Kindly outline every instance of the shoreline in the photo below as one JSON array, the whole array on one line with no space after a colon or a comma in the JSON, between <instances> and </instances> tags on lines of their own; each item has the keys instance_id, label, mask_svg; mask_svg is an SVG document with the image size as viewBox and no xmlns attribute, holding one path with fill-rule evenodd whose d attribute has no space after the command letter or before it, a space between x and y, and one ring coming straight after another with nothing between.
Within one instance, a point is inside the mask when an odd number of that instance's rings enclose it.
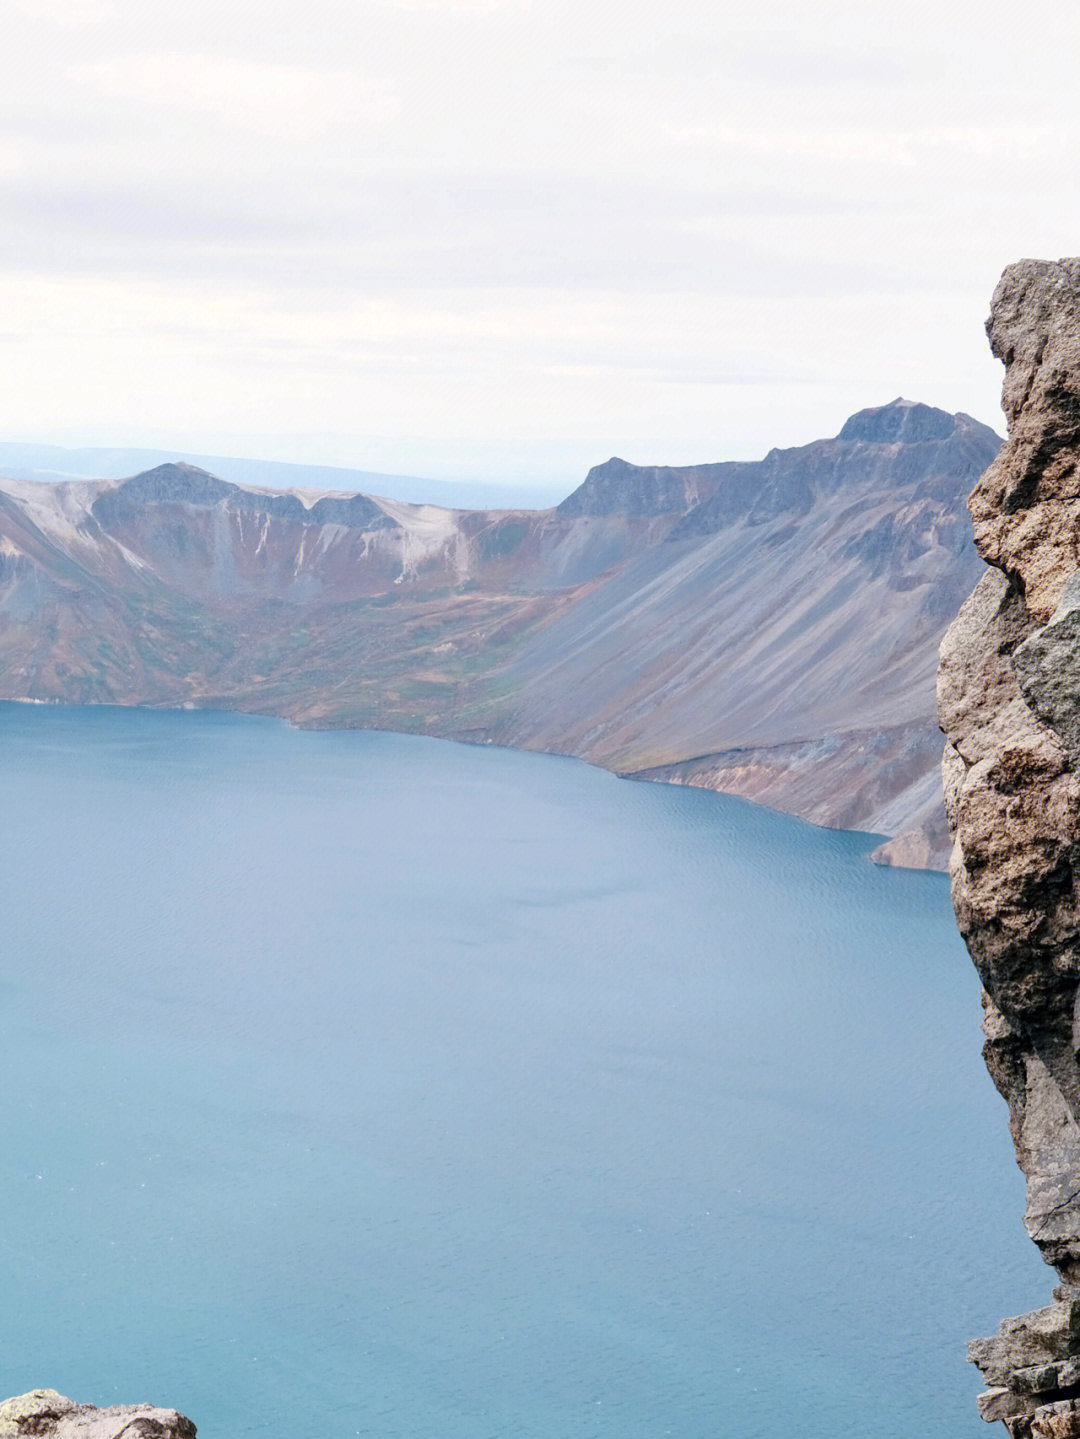
<instances>
[{"instance_id":1,"label":"shoreline","mask_svg":"<svg viewBox=\"0 0 1080 1439\"><path fill-rule=\"evenodd\" d=\"M944 870L931 866L883 862L872 857L876 851L900 837L881 832L819 822L791 810L750 798L742 794L689 781L666 777L649 771L621 771L601 762L569 751L511 744L491 738L473 738L463 735L433 733L427 730L375 725L354 725L299 721L287 715L235 706L205 705L194 702L171 704L140 701L72 702L61 699L24 696L0 696L0 706L5 704L66 709L107 710L137 710L167 713L200 713L281 723L298 732L382 734L502 750L514 753L573 761L608 774L618 780L669 786L678 789L692 789L769 811L816 829L864 836L871 845L865 857L878 868L944 874ZM673 761L672 765L692 763L693 759Z\"/></svg>"}]
</instances>

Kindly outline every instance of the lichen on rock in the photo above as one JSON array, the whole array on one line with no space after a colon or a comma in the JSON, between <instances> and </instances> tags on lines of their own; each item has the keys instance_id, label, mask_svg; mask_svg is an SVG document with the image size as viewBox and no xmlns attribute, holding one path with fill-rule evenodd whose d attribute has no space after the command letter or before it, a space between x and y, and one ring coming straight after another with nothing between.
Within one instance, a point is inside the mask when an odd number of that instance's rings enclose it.
<instances>
[{"instance_id":1,"label":"lichen on rock","mask_svg":"<svg viewBox=\"0 0 1080 1439\"><path fill-rule=\"evenodd\" d=\"M1080 1439L1080 1284L1080 637L1080 258L1056 262L1024 261L1007 268L994 294L987 329L992 349L1005 365L1003 400L1009 438L969 499L977 546L989 568L942 642L938 689L939 719L947 741L944 768L946 804L954 842L950 870L958 922L984 987L984 1056L994 1083L1007 1101L1017 1159L1027 1179L1026 1229L1063 1281L1046 1309L1003 1322L999 1335L972 1343L969 1355L991 1386L978 1402L984 1419L1003 1422L1015 1439Z\"/></svg>"}]
</instances>

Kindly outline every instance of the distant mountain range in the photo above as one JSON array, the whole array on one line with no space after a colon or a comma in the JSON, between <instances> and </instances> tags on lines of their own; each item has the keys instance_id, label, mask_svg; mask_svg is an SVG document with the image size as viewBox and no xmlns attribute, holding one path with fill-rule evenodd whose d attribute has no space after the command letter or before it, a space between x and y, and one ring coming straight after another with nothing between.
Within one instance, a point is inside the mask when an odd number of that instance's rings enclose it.
<instances>
[{"instance_id":1,"label":"distant mountain range","mask_svg":"<svg viewBox=\"0 0 1080 1439\"><path fill-rule=\"evenodd\" d=\"M506 505L542 507L556 503L563 491L551 485L489 482L481 480L436 480L410 475L319 465L189 453L178 456L175 451L148 448L100 447L75 448L0 440L0 475L15 479L63 480L84 478L119 479L180 459L239 485L373 492L412 502L423 502L461 508L491 508Z\"/></svg>"},{"instance_id":2,"label":"distant mountain range","mask_svg":"<svg viewBox=\"0 0 1080 1439\"><path fill-rule=\"evenodd\" d=\"M725 790L827 824L896 836L877 853L884 862L940 866L946 853L933 689L938 639L980 573L963 498L1001 445L997 435L971 418L899 400L852 416L836 437L749 461L667 468L609 460L553 510L466 510L347 492L262 488L221 478L193 465L165 463L123 480L0 481L0 698L227 708L283 716L301 725L387 728L580 756L619 773Z\"/></svg>"}]
</instances>

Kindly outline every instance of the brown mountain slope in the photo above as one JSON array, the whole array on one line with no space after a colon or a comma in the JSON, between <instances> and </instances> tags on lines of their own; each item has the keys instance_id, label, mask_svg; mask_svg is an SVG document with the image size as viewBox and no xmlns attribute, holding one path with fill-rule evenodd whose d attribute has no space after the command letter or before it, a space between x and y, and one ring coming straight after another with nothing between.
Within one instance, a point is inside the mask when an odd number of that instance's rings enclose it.
<instances>
[{"instance_id":1,"label":"brown mountain slope","mask_svg":"<svg viewBox=\"0 0 1080 1439\"><path fill-rule=\"evenodd\" d=\"M622 772L729 790L818 821L892 834L916 830L900 847L903 862L931 863L940 794L935 775L940 746L932 712L936 641L977 572L962 498L998 449L997 436L971 419L899 401L851 418L838 437L746 463L651 469L610 460L554 511L456 511L364 496L266 490L224 482L189 465L164 465L123 482L0 482L0 698L229 707L282 715L299 723L392 728L574 754Z\"/></svg>"}]
</instances>

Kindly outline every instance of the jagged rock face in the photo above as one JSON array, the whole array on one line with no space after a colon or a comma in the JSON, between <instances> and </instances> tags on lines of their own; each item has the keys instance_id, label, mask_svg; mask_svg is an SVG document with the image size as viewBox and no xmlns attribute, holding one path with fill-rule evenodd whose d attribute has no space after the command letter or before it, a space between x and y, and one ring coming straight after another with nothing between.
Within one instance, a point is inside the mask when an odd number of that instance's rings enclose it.
<instances>
[{"instance_id":1,"label":"jagged rock face","mask_svg":"<svg viewBox=\"0 0 1080 1439\"><path fill-rule=\"evenodd\" d=\"M950 870L958 922L985 988L985 1058L993 1080L1009 1105L1011 1133L1027 1184L1027 1231L1068 1286L1051 1309L1006 1322L998 1339L973 1344L971 1356L994 1388L979 1402L985 1419L1002 1419L1015 1436L1080 1436L1080 1304L1080 1165L1080 576L1080 259L1055 263L1026 261L1008 268L995 292L987 328L992 349L1006 366L1003 397L1010 437L970 496L977 543L988 569L943 640L938 684L939 716L947 741L944 769L946 808L955 839ZM1032 1334L1042 1324L1054 1330L1052 1347L1032 1360Z\"/></svg>"},{"instance_id":2,"label":"jagged rock face","mask_svg":"<svg viewBox=\"0 0 1080 1439\"><path fill-rule=\"evenodd\" d=\"M196 1426L176 1410L156 1408L150 1405L98 1407L78 1404L51 1389L40 1389L0 1402L0 1439L98 1439L196 1439Z\"/></svg>"}]
</instances>

